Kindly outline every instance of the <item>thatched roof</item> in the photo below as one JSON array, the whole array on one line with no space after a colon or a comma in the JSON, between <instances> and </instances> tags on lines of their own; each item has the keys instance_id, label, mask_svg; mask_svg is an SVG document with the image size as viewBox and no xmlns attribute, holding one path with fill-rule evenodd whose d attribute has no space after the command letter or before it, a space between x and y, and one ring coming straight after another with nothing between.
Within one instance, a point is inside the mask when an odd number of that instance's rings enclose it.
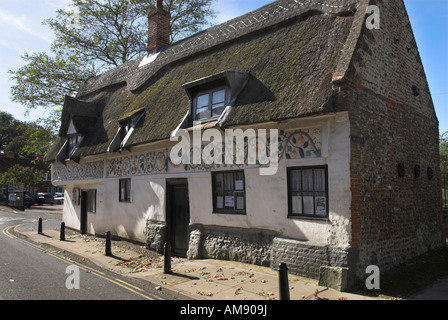
<instances>
[{"instance_id":1,"label":"thatched roof","mask_svg":"<svg viewBox=\"0 0 448 320\"><path fill-rule=\"evenodd\" d=\"M190 99L183 85L229 70L234 70L247 74L247 81L227 116L219 125L225 127L306 116L333 111L332 94L332 76L341 60L349 59L344 54L344 45L354 24L354 16L359 0L317 0L313 1L279 0L248 14L202 32L172 45L159 54L154 62L138 67L144 57L138 58L97 77L89 79L79 91L77 100L81 109L82 101L94 104L96 110L102 111L73 156L78 157L106 152L119 127L118 121L127 117L136 110L146 108L145 114L126 144L135 145L168 138L184 119L190 108ZM65 140L63 132L46 159L53 160ZM66 125L63 118L62 132Z\"/></svg>"}]
</instances>

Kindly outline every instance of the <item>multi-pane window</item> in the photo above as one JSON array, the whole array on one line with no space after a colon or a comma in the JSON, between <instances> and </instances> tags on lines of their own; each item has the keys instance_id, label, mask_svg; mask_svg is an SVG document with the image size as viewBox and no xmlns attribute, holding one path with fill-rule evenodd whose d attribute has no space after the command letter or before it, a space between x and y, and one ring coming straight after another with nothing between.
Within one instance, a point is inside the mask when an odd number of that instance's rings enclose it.
<instances>
[{"instance_id":1,"label":"multi-pane window","mask_svg":"<svg viewBox=\"0 0 448 320\"><path fill-rule=\"evenodd\" d=\"M195 98L194 119L195 121L219 117L222 113L226 105L226 89L221 87L221 88L216 89L203 92L197 95L196 100Z\"/></svg>"},{"instance_id":2,"label":"multi-pane window","mask_svg":"<svg viewBox=\"0 0 448 320\"><path fill-rule=\"evenodd\" d=\"M322 166L320 167L312 167L290 168L288 170L288 191L289 217L305 217L328 218L328 193L327 170L327 166Z\"/></svg>"},{"instance_id":3,"label":"multi-pane window","mask_svg":"<svg viewBox=\"0 0 448 320\"><path fill-rule=\"evenodd\" d=\"M245 214L246 210L245 191L245 186L244 171L233 171L231 172L224 172L212 173L213 193L213 198L214 212L219 213L226 213Z\"/></svg>"},{"instance_id":4,"label":"multi-pane window","mask_svg":"<svg viewBox=\"0 0 448 320\"><path fill-rule=\"evenodd\" d=\"M131 179L120 179L119 182L119 201L122 202L130 202L131 200Z\"/></svg>"},{"instance_id":5,"label":"multi-pane window","mask_svg":"<svg viewBox=\"0 0 448 320\"><path fill-rule=\"evenodd\" d=\"M81 140L81 135L77 134L75 135L73 135L68 138L66 152L67 150L66 159L70 159L70 158L74 151L76 147L77 147Z\"/></svg>"}]
</instances>

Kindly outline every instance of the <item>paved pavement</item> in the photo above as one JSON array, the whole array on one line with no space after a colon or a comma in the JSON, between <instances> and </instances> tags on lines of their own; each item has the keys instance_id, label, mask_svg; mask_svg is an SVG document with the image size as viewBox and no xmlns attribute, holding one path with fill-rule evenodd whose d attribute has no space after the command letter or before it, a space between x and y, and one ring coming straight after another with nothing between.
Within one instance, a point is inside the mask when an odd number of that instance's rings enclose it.
<instances>
[{"instance_id":1,"label":"paved pavement","mask_svg":"<svg viewBox=\"0 0 448 320\"><path fill-rule=\"evenodd\" d=\"M159 289L182 299L199 300L279 300L278 272L270 268L229 261L224 261L208 259L202 260L190 260L172 257L171 264L172 274L164 274L164 256L148 250L141 246L127 242L119 241L112 241L112 257L105 256L105 239L71 232L66 233L65 241L60 241L60 234L59 230L44 228L43 235L37 234L37 230L31 230L22 226L16 228L15 231L27 237L34 242L48 245L82 257L90 260L99 266L120 274L145 280ZM338 291L318 285L316 280L304 278L289 274L289 291L291 300L314 300L318 299L333 300L378 300L375 298Z\"/></svg>"},{"instance_id":2,"label":"paved pavement","mask_svg":"<svg viewBox=\"0 0 448 320\"><path fill-rule=\"evenodd\" d=\"M105 238L83 235L66 229L66 241L60 241L60 226L50 223L43 228L43 235L37 234L37 225L24 224L16 227L14 231L24 236L34 242L46 244L58 249L74 254L91 261L99 266L120 274L145 280L160 290L183 299L196 300L278 300L279 296L278 272L270 268L230 261L225 261L209 259L189 260L175 257L171 258L171 266L172 274L164 274L164 257L156 252L150 251L141 246L125 241L112 241L112 256L105 256ZM318 299L333 300L380 300L379 298L343 292L320 286L316 280L301 277L289 274L289 291L291 300L314 300ZM409 298L413 300L448 300L448 278L444 278L433 286Z\"/></svg>"}]
</instances>

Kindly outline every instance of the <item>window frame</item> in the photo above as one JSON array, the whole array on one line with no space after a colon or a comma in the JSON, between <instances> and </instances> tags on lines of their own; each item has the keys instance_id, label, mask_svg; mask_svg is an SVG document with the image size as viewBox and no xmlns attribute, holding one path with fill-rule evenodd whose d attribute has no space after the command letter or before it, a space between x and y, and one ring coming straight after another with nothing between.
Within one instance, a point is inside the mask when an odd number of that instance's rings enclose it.
<instances>
[{"instance_id":1,"label":"window frame","mask_svg":"<svg viewBox=\"0 0 448 320\"><path fill-rule=\"evenodd\" d=\"M194 96L192 111L192 117L193 123L201 121L201 122L205 122L217 120L221 116L225 109L228 104L229 92L227 85L221 85L205 90L198 91ZM207 107L210 112L211 117L206 117L198 119L196 118L197 114L197 110L198 98L207 94L209 95L208 103ZM225 94L223 105L223 110L218 116L213 116L213 94L223 90L224 90Z\"/></svg>"},{"instance_id":2,"label":"window frame","mask_svg":"<svg viewBox=\"0 0 448 320\"><path fill-rule=\"evenodd\" d=\"M221 171L211 172L212 189L213 205L213 214L226 214L243 215L247 215L246 188L245 170L230 170L228 171ZM233 174L233 191L228 190L224 190L224 185L223 188L223 208L217 208L217 196L216 177L219 173L224 175L229 174ZM244 192L244 210L239 210L235 209L236 202L235 197L235 192ZM225 192L233 192L234 196L234 209L225 209ZM235 174L238 173L242 173L243 181L243 190L237 190L235 187L235 183L236 179Z\"/></svg>"},{"instance_id":3,"label":"window frame","mask_svg":"<svg viewBox=\"0 0 448 320\"><path fill-rule=\"evenodd\" d=\"M308 219L329 221L329 195L328 172L328 165L317 165L315 166L305 166L287 167L287 180L288 214L288 218ZM308 191L304 191L302 186L301 195L301 203L302 213L293 213L292 194L294 192L298 192L292 190L291 181L292 183L292 176L291 172L299 170L302 172L305 170L312 170L313 184L313 191ZM316 193L325 193L326 204L326 208L325 216L320 216L316 215ZM324 170L325 177L324 180L325 186L325 191L315 191L315 176L314 169ZM304 210L304 193L310 193L312 192L313 196L313 214L305 214L303 208ZM301 174L301 186L303 181L303 174Z\"/></svg>"},{"instance_id":4,"label":"window frame","mask_svg":"<svg viewBox=\"0 0 448 320\"><path fill-rule=\"evenodd\" d=\"M132 182L131 178L122 178L124 179L119 179L119 188L118 192L119 194L119 198L118 198L120 203L130 203L132 200ZM130 184L127 186L129 187L125 186L126 193L124 198L122 198L122 191L121 193L122 187L122 183L125 182L126 184Z\"/></svg>"}]
</instances>

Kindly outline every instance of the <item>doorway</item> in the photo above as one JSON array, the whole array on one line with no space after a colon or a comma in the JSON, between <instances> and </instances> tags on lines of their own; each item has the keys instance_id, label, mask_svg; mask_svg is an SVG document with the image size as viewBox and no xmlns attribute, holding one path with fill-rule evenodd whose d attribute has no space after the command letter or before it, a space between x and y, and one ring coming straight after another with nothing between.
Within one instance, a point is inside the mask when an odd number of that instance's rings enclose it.
<instances>
[{"instance_id":1,"label":"doorway","mask_svg":"<svg viewBox=\"0 0 448 320\"><path fill-rule=\"evenodd\" d=\"M80 233L83 234L87 234L87 221L88 213L87 215L88 201L88 191L83 191L85 190L81 191L81 199L80 210L81 208L80 217Z\"/></svg>"},{"instance_id":2,"label":"doorway","mask_svg":"<svg viewBox=\"0 0 448 320\"><path fill-rule=\"evenodd\" d=\"M167 200L166 204L167 208L167 241L170 242L172 254L181 257L186 257L189 245L189 225L190 221L189 206L188 183L187 179L169 179L167 182L166 194Z\"/></svg>"}]
</instances>

